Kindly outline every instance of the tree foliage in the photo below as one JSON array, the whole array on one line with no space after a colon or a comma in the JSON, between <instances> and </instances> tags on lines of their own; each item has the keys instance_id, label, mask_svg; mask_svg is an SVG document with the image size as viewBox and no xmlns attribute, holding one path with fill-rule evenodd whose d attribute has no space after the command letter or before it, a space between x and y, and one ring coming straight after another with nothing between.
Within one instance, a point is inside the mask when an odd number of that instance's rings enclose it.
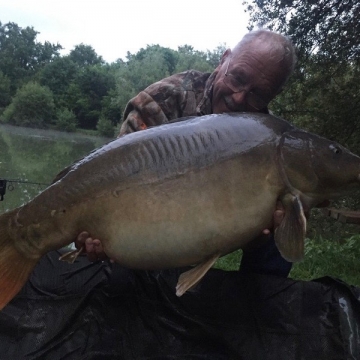
<instances>
[{"instance_id":1,"label":"tree foliage","mask_svg":"<svg viewBox=\"0 0 360 360\"><path fill-rule=\"evenodd\" d=\"M60 44L55 45L48 42L42 43L37 41L38 32L31 27L22 28L14 23L8 23L3 26L0 21L0 114L3 113L2 119L18 125L33 126L53 126L69 131L76 126L87 129L98 129L109 134L120 121L125 106L131 98L151 84L175 73L192 69L211 73L218 64L225 49L225 45L220 45L213 51L198 51L189 45L184 45L175 50L157 45L148 45L132 55L129 51L125 59L108 64L95 51L91 46L82 43L75 46L67 56L60 56L59 52L62 48ZM29 112L25 117L24 98L30 99L30 94L28 89L32 89L36 95L48 93L50 107L54 108L52 119L39 117L31 103L29 107ZM34 98L34 105L41 104L40 100ZM34 120L29 119L30 113L34 114ZM107 127L112 130L103 130Z\"/></svg>"},{"instance_id":2,"label":"tree foliage","mask_svg":"<svg viewBox=\"0 0 360 360\"><path fill-rule=\"evenodd\" d=\"M107 95L103 96L102 98L101 105L102 109L101 112L101 116L102 116L110 120L113 126L116 126L121 118L122 114L122 110L121 106L118 105L118 102L116 98L116 88L114 87L108 91Z\"/></svg>"},{"instance_id":3,"label":"tree foliage","mask_svg":"<svg viewBox=\"0 0 360 360\"><path fill-rule=\"evenodd\" d=\"M35 82L29 82L18 90L11 103L4 112L3 117L6 122L14 125L23 126L43 128L54 121L55 117L55 107L52 92L46 87L44 87Z\"/></svg>"},{"instance_id":4,"label":"tree foliage","mask_svg":"<svg viewBox=\"0 0 360 360\"><path fill-rule=\"evenodd\" d=\"M316 2L311 0L302 1L298 0L256 0L251 2L245 1L251 14L250 28L260 25L285 34L291 37L298 50L298 64L294 74L286 90L276 100L272 105L274 110L281 115L301 126L325 136L336 140L348 146L353 150L360 153L360 45L359 37L360 31L360 2L352 0L320 0Z\"/></svg>"},{"instance_id":5,"label":"tree foliage","mask_svg":"<svg viewBox=\"0 0 360 360\"><path fill-rule=\"evenodd\" d=\"M192 69L205 72L212 72L217 65L218 64L214 65L209 61L209 57L213 61L212 53L210 52L206 53L201 51L195 50L192 46L188 45L178 46L178 55L179 53L178 61L176 67L176 72L180 72Z\"/></svg>"},{"instance_id":6,"label":"tree foliage","mask_svg":"<svg viewBox=\"0 0 360 360\"><path fill-rule=\"evenodd\" d=\"M95 129L98 120L99 120L103 105L102 101L107 96L109 91L115 88L115 80L108 68L100 65L95 65L93 66L88 66L78 72L72 83L69 92L70 107L74 112L78 120L81 127L87 129Z\"/></svg>"},{"instance_id":7,"label":"tree foliage","mask_svg":"<svg viewBox=\"0 0 360 360\"><path fill-rule=\"evenodd\" d=\"M86 45L82 43L78 45L76 45L74 49L70 51L69 58L76 64L80 67L85 67L89 65L99 65L104 63L104 62L101 56L98 56L94 49L89 45Z\"/></svg>"},{"instance_id":8,"label":"tree foliage","mask_svg":"<svg viewBox=\"0 0 360 360\"><path fill-rule=\"evenodd\" d=\"M114 127L111 121L103 116L101 116L97 124L97 129L99 133L103 136L108 137L113 137L114 135Z\"/></svg>"},{"instance_id":9,"label":"tree foliage","mask_svg":"<svg viewBox=\"0 0 360 360\"><path fill-rule=\"evenodd\" d=\"M250 29L256 25L265 26L288 35L294 40L299 51L301 58L315 54L317 58L321 58L325 61L334 62L347 62L348 60L359 61L360 51L359 37L360 31L360 2L353 0L321 0L317 1L309 0L254 0L251 5L245 0L251 15Z\"/></svg>"},{"instance_id":10,"label":"tree foliage","mask_svg":"<svg viewBox=\"0 0 360 360\"><path fill-rule=\"evenodd\" d=\"M57 111L56 127L59 131L60 130L68 132L72 132L76 131L77 125L77 120L75 114L71 111L65 108Z\"/></svg>"},{"instance_id":11,"label":"tree foliage","mask_svg":"<svg viewBox=\"0 0 360 360\"><path fill-rule=\"evenodd\" d=\"M215 69L219 64L223 54L224 54L227 49L226 45L225 43L221 43L223 44L219 44L213 51L207 51L207 60L212 69Z\"/></svg>"},{"instance_id":12,"label":"tree foliage","mask_svg":"<svg viewBox=\"0 0 360 360\"><path fill-rule=\"evenodd\" d=\"M67 105L66 94L68 89L70 85L74 80L78 72L78 68L76 64L71 60L69 56L65 56L63 57L59 57L55 59L51 62L45 65L40 71L38 75L39 81L41 85L46 86L53 92L54 96L54 100L57 107L61 108Z\"/></svg>"},{"instance_id":13,"label":"tree foliage","mask_svg":"<svg viewBox=\"0 0 360 360\"><path fill-rule=\"evenodd\" d=\"M126 57L127 61L118 63L118 70L116 75L117 79L117 83L119 90L123 87L133 96L144 89L151 84L165 77L172 75L177 63L177 56L176 52L168 48L165 48L158 45L148 45L145 49L141 48L135 55L128 52Z\"/></svg>"},{"instance_id":14,"label":"tree foliage","mask_svg":"<svg viewBox=\"0 0 360 360\"><path fill-rule=\"evenodd\" d=\"M11 93L10 88L11 82L9 78L0 71L0 111L10 104L11 100Z\"/></svg>"},{"instance_id":15,"label":"tree foliage","mask_svg":"<svg viewBox=\"0 0 360 360\"><path fill-rule=\"evenodd\" d=\"M11 80L11 90L14 94L16 89L27 81L31 79L41 67L48 63L54 58L59 56L59 52L62 48L60 44L55 45L48 42L42 44L36 41L37 32L31 27L21 28L17 24L10 22L3 25L0 21L0 71Z\"/></svg>"},{"instance_id":16,"label":"tree foliage","mask_svg":"<svg viewBox=\"0 0 360 360\"><path fill-rule=\"evenodd\" d=\"M137 94L148 86L168 76L187 70L193 69L205 72L212 72L219 62L222 55L225 50L223 44L213 51L204 52L195 50L192 46L188 45L179 46L177 51L157 45L149 45L145 48L140 49L138 53L134 54L128 53L125 61L119 60L115 65L116 69L116 93L114 98L114 102L119 108L124 109L128 101Z\"/></svg>"}]
</instances>

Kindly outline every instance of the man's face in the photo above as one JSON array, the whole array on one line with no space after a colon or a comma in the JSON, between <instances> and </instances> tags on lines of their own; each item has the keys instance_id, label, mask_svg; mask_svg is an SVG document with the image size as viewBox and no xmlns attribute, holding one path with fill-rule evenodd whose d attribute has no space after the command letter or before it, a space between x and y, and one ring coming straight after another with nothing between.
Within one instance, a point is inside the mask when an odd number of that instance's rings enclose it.
<instances>
[{"instance_id":1,"label":"man's face","mask_svg":"<svg viewBox=\"0 0 360 360\"><path fill-rule=\"evenodd\" d=\"M214 81L212 104L213 102L213 113L217 113L247 111L254 112L262 111L268 104L279 92L286 75L287 75L278 59L263 49L261 49L261 43L252 42L239 47L232 53L229 51L225 54L219 67L219 71Z\"/></svg>"}]
</instances>

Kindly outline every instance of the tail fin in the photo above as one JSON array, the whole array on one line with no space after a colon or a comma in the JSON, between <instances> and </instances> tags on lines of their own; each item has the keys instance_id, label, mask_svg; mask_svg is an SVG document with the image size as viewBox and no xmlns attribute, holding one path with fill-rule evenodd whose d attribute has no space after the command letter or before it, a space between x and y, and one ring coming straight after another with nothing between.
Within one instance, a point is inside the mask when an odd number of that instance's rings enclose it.
<instances>
[{"instance_id":1,"label":"tail fin","mask_svg":"<svg viewBox=\"0 0 360 360\"><path fill-rule=\"evenodd\" d=\"M0 311L4 308L22 288L36 264L38 260L36 259L28 259L15 248L9 233L9 221L14 214L14 212L10 212L0 216Z\"/></svg>"}]
</instances>

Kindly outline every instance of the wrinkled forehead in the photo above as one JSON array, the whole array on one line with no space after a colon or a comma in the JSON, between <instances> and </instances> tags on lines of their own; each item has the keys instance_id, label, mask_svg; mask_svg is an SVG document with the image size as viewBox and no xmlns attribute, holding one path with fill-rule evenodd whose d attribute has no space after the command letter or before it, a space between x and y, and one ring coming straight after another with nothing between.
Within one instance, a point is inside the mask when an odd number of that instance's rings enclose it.
<instances>
[{"instance_id":1,"label":"wrinkled forehead","mask_svg":"<svg viewBox=\"0 0 360 360\"><path fill-rule=\"evenodd\" d=\"M232 57L235 62L239 62L245 57L251 56L251 58L266 59L267 62L272 62L275 64L280 64L283 62L285 54L284 49L281 45L275 42L265 38L257 37L245 42L241 42L234 48L232 53Z\"/></svg>"},{"instance_id":2,"label":"wrinkled forehead","mask_svg":"<svg viewBox=\"0 0 360 360\"><path fill-rule=\"evenodd\" d=\"M256 38L251 41L239 44L232 52L230 62L230 68L232 72L238 72L241 70L249 72L256 72L260 74L262 78L266 78L271 82L273 90L277 92L277 89L281 88L289 75L290 71L289 65L284 58L284 50L282 46L276 43L267 42L260 38Z\"/></svg>"}]
</instances>

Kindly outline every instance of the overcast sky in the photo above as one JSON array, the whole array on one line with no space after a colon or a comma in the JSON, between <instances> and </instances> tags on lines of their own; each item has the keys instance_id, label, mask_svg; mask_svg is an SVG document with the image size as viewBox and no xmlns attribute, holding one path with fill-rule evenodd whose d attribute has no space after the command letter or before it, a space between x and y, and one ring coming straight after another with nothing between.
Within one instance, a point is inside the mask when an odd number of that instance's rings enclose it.
<instances>
[{"instance_id":1,"label":"overcast sky","mask_svg":"<svg viewBox=\"0 0 360 360\"><path fill-rule=\"evenodd\" d=\"M40 33L36 39L42 43L46 40L52 43L60 43L65 49L61 54L66 54L77 45L81 43L92 46L107 62L112 62L119 58L125 58L127 51L135 53L141 48L147 45L158 44L165 47L169 47L176 50L178 46L186 44L191 45L197 50L213 50L219 45L224 43L231 48L238 42L247 31L248 18L241 0L228 0L221 2L216 2L200 0L182 0L178 1L160 0L114 0L100 0L96 1L88 0L0 0L0 21L4 24L8 22L14 22L21 27L32 26Z\"/></svg>"}]
</instances>

